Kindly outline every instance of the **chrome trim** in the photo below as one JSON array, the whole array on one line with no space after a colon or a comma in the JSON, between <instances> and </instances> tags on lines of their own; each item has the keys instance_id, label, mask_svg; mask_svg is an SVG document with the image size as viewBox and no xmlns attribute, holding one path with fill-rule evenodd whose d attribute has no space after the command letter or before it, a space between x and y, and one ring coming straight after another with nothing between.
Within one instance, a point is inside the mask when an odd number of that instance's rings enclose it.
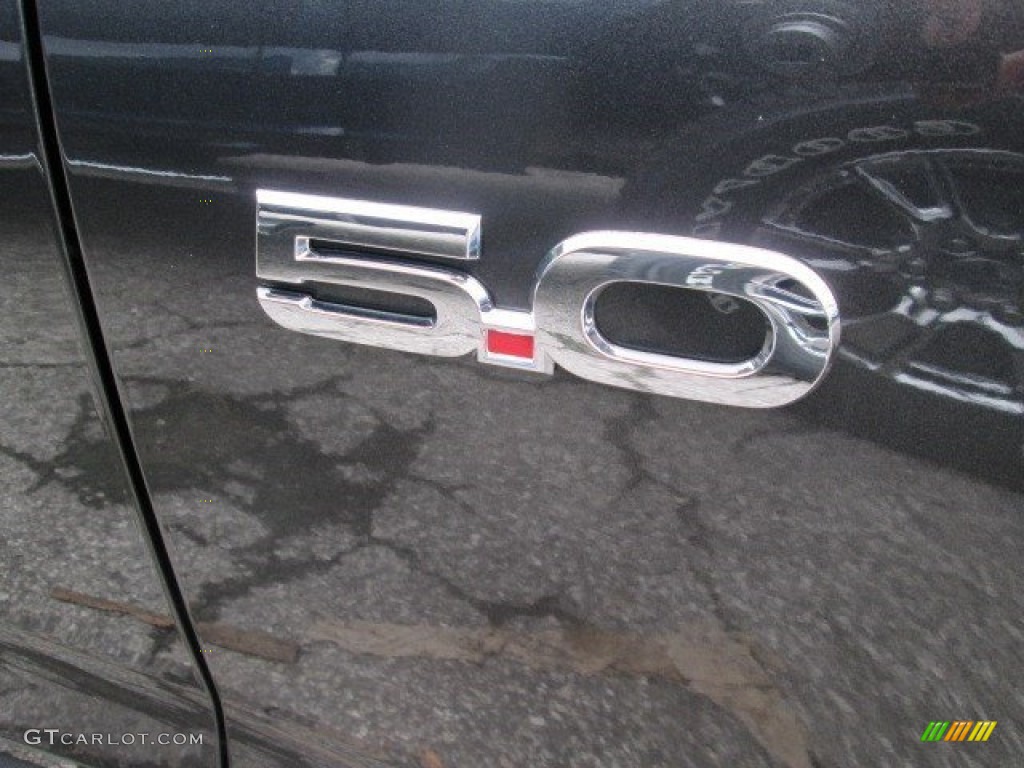
<instances>
[{"instance_id":1,"label":"chrome trim","mask_svg":"<svg viewBox=\"0 0 1024 768\"><path fill-rule=\"evenodd\" d=\"M789 403L807 394L825 373L839 342L838 304L825 282L802 262L775 252L752 247L681 237L629 232L607 231L583 233L569 238L553 250L539 268L533 302L538 344L562 367L578 376L605 384L662 395L744 407L775 407ZM594 319L594 306L599 293L615 282L639 282L728 295L749 301L763 311L770 325L763 348L753 358L739 363L722 364L647 352L615 345L602 336ZM811 293L811 300L780 285L791 279ZM566 333L567 328L578 328L577 334ZM808 321L817 318L821 329Z\"/></svg>"},{"instance_id":2,"label":"chrome trim","mask_svg":"<svg viewBox=\"0 0 1024 768\"><path fill-rule=\"evenodd\" d=\"M480 362L551 374L555 364L584 379L643 392L743 407L777 407L807 394L824 375L839 344L838 304L825 282L804 263L774 251L683 237L619 231L587 232L567 239L552 250L538 269L530 311L495 307L487 289L473 277L455 269L388 259L386 255L421 254L422 250L406 250L407 232L378 231L372 247L386 250L385 256L349 254L351 223L331 218L357 208L367 215L386 210L426 211L347 200L259 191L257 277L274 284L258 286L258 300L274 321L292 330L351 342L435 356L458 357L476 351ZM768 327L762 348L752 358L736 363L715 363L618 346L602 335L595 319L595 304L602 291L616 282L638 282L729 296L752 302L765 316ZM314 282L416 297L428 301L436 311L433 318L317 300L303 285ZM533 359L488 350L489 330L533 337ZM465 214L436 211L442 221L456 221Z\"/></svg>"},{"instance_id":3,"label":"chrome trim","mask_svg":"<svg viewBox=\"0 0 1024 768\"><path fill-rule=\"evenodd\" d=\"M309 239L324 239L351 250L369 249L461 260L477 260L480 253L480 217L475 214L293 193L270 190L258 190L259 227L270 229L276 224L286 229L298 226Z\"/></svg>"},{"instance_id":4,"label":"chrome trim","mask_svg":"<svg viewBox=\"0 0 1024 768\"><path fill-rule=\"evenodd\" d=\"M491 308L491 300L485 288L473 278L452 270L330 256L312 260L305 270L306 278L336 285L419 297L430 302L436 311L434 319L370 310L338 303L318 301L307 293L263 286L258 287L258 299L265 312L277 323L291 330L349 342L445 357L463 356L477 349L479 342L480 316Z\"/></svg>"}]
</instances>

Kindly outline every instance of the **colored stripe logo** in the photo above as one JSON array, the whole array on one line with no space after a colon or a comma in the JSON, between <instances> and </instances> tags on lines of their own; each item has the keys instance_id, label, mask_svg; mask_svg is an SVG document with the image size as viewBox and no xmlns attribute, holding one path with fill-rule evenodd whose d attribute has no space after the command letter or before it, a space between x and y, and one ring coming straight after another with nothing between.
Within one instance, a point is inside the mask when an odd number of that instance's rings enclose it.
<instances>
[{"instance_id":1,"label":"colored stripe logo","mask_svg":"<svg viewBox=\"0 0 1024 768\"><path fill-rule=\"evenodd\" d=\"M931 721L921 736L921 742L950 741L954 742L971 741L988 741L998 721Z\"/></svg>"}]
</instances>

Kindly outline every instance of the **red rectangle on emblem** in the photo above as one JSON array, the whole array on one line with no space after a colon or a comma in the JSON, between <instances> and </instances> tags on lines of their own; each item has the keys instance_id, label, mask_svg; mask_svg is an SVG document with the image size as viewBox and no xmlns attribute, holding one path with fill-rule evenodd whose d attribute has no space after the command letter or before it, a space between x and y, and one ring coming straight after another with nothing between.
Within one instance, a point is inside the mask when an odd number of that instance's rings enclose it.
<instances>
[{"instance_id":1,"label":"red rectangle on emblem","mask_svg":"<svg viewBox=\"0 0 1024 768\"><path fill-rule=\"evenodd\" d=\"M489 353L503 355L525 359L532 359L534 355L534 337L530 335L516 334L493 330L487 330L487 349Z\"/></svg>"}]
</instances>

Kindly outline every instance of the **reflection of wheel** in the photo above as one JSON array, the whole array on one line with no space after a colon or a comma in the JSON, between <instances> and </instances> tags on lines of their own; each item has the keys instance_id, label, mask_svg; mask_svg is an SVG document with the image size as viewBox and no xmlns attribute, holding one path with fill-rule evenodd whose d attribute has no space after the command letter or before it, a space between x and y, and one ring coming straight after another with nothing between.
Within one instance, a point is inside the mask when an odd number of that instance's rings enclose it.
<instances>
[{"instance_id":1,"label":"reflection of wheel","mask_svg":"<svg viewBox=\"0 0 1024 768\"><path fill-rule=\"evenodd\" d=\"M731 106L660 147L623 189L623 207L644 229L734 243L756 244L802 259L829 283L840 307L841 344L834 367L819 389L793 409L805 417L1017 487L1024 482L1024 295L1024 100L1008 97L953 111L942 105L929 105L894 87L866 85L840 90L821 103L797 94L759 109L755 102ZM728 314L734 307L716 305L715 310Z\"/></svg>"},{"instance_id":2,"label":"reflection of wheel","mask_svg":"<svg viewBox=\"0 0 1024 768\"><path fill-rule=\"evenodd\" d=\"M764 213L752 237L760 243L804 258L836 286L847 301L843 314L843 355L848 361L916 389L1010 413L1024 413L1024 309L1024 155L984 149L952 149L948 150L898 151L864 157L821 171Z\"/></svg>"}]
</instances>

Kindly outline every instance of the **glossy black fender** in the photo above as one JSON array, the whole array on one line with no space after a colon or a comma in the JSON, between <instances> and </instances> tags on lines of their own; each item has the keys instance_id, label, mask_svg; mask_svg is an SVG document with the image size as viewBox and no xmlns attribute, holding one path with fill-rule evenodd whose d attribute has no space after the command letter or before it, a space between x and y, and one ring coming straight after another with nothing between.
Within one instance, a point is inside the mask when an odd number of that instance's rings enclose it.
<instances>
[{"instance_id":1,"label":"glossy black fender","mask_svg":"<svg viewBox=\"0 0 1024 768\"><path fill-rule=\"evenodd\" d=\"M549 3L536 1L282 3L40 3L44 40L77 222L153 498L196 620L269 635L277 656L255 643L210 654L241 763L286 765L301 754L317 765L383 759L434 765L788 765L954 764L960 745L999 765L1019 751L1019 553L1024 407L1023 20L1019 3L996 0ZM287 332L266 319L256 299L255 218L258 188L478 213L482 222L481 259L462 266L505 308L524 310L544 255L572 234L596 229L661 233L767 247L799 259L828 283L838 302L843 342L827 380L796 407L759 413L611 389L557 372L551 380L489 369L473 360L430 359ZM745 349L743 305L656 291L608 297L606 326L638 348L685 349L715 360ZM999 720L988 744L931 746L919 738L930 720Z\"/></svg>"}]
</instances>

